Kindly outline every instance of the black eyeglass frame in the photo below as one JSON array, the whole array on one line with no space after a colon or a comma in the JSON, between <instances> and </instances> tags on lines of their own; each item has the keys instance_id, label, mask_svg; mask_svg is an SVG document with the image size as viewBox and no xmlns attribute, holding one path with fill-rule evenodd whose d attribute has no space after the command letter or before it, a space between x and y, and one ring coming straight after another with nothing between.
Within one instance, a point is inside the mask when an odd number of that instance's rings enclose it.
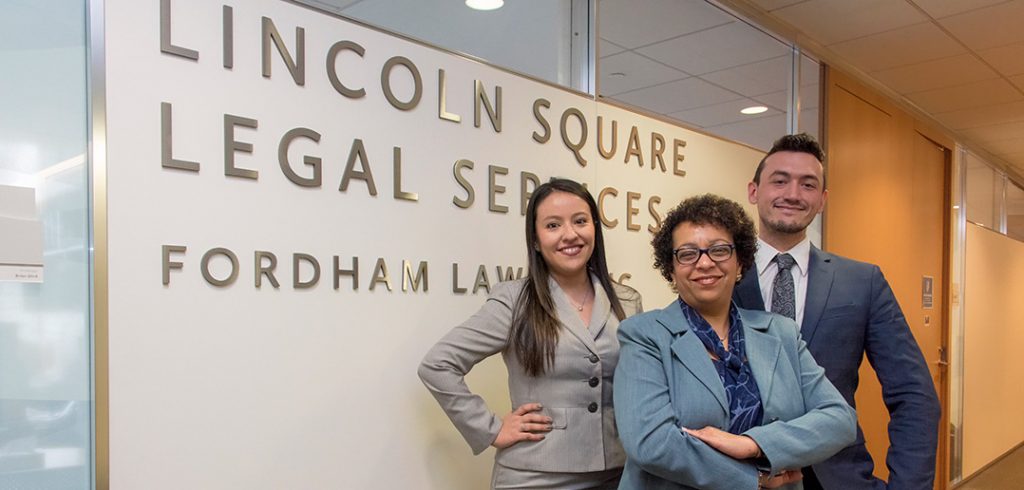
<instances>
[{"instance_id":1,"label":"black eyeglass frame","mask_svg":"<svg viewBox=\"0 0 1024 490\"><path fill-rule=\"evenodd\" d=\"M733 257L736 248L735 244L717 244L706 248L699 248L683 246L673 250L673 257L676 262L681 265L693 265L700 261L701 256L706 254L713 262L718 263L726 261ZM685 250L690 252L695 251L697 252L696 258L691 261L684 262L680 257L680 252ZM728 255L717 260L712 254L712 250L720 250L724 248L729 251Z\"/></svg>"}]
</instances>

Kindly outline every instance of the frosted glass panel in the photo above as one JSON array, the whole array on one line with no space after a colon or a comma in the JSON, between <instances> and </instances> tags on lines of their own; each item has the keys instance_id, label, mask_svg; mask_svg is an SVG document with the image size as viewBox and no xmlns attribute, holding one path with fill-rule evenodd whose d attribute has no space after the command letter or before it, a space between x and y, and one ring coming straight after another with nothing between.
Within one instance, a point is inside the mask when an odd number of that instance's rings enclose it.
<instances>
[{"instance_id":1,"label":"frosted glass panel","mask_svg":"<svg viewBox=\"0 0 1024 490\"><path fill-rule=\"evenodd\" d=\"M992 168L972 154L968 153L966 159L967 185L966 192L967 220L995 231L1000 231L1000 203L1002 199L1002 176L997 174Z\"/></svg>"},{"instance_id":2,"label":"frosted glass panel","mask_svg":"<svg viewBox=\"0 0 1024 490\"><path fill-rule=\"evenodd\" d=\"M31 488L88 489L92 487L92 421L88 232L88 168L85 160L86 140L85 1L64 0L5 0L0 23L0 64L5 72L0 81L0 194L0 312L0 488ZM11 273L11 267L36 263L35 256L42 264L42 282L18 282L26 278Z\"/></svg>"}]
</instances>

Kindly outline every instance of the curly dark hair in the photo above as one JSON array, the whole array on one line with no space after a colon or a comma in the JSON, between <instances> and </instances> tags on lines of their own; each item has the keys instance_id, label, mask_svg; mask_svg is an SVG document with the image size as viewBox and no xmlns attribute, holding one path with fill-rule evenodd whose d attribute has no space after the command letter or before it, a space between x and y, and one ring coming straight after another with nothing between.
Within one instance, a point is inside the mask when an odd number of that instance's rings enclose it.
<instances>
[{"instance_id":1,"label":"curly dark hair","mask_svg":"<svg viewBox=\"0 0 1024 490\"><path fill-rule=\"evenodd\" d=\"M686 199L669 212L651 242L654 250L654 266L668 282L673 282L674 259L673 246L673 232L681 224L687 222L700 225L711 225L721 228L732 235L734 245L741 272L745 272L754 264L757 245L757 236L754 223L744 209L735 201L713 194L704 194Z\"/></svg>"}]
</instances>

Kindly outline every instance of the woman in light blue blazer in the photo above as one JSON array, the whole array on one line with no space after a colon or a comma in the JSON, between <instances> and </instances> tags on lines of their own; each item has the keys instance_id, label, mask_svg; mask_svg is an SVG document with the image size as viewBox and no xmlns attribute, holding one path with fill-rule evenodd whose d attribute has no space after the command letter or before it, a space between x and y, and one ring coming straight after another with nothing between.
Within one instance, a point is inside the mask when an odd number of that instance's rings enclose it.
<instances>
[{"instance_id":1,"label":"woman in light blue blazer","mask_svg":"<svg viewBox=\"0 0 1024 490\"><path fill-rule=\"evenodd\" d=\"M736 202L710 194L687 199L670 212L652 241L656 266L680 297L665 308L630 318L619 327L620 351L614 394L619 432L628 458L619 489L711 489L802 488L800 468L826 459L856 439L855 414L809 354L793 320L775 314L736 308L730 299L741 272L753 265L757 237L752 221Z\"/></svg>"},{"instance_id":2,"label":"woman in light blue blazer","mask_svg":"<svg viewBox=\"0 0 1024 490\"><path fill-rule=\"evenodd\" d=\"M525 213L529 272L528 278L496 284L488 300L475 315L450 331L426 354L419 368L419 376L477 455L489 446L497 447L491 488L616 489L625 459L617 434L612 399L612 377L618 357L617 328L621 320L641 310L640 295L630 288L610 282L597 206L589 192L578 183L564 179L555 179L536 188ZM499 352L503 356L508 372L512 411L503 416L493 413L480 397L471 393L463 378L476 363Z\"/></svg>"}]
</instances>

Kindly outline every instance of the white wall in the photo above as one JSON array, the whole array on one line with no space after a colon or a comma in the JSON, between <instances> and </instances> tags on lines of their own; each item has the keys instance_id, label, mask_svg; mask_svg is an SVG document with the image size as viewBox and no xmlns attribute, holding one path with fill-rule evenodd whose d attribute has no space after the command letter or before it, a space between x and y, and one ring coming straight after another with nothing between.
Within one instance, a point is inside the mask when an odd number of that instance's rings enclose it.
<instances>
[{"instance_id":1,"label":"white wall","mask_svg":"<svg viewBox=\"0 0 1024 490\"><path fill-rule=\"evenodd\" d=\"M605 216L620 222L605 235L614 274L631 273L628 283L643 292L648 309L666 304L673 295L651 267L648 225L658 224L647 208L652 196L659 215L687 195L712 191L741 201L760 152L710 138L419 45L413 44L286 2L262 0L234 4L234 67L223 69L221 4L197 0L172 1L171 43L200 52L198 61L160 52L158 1L107 0L107 45L109 258L110 474L114 490L141 488L399 488L476 489L487 485L491 457L474 457L414 374L422 355L442 334L480 307L486 293L453 293L453 280L471 288L478 265L485 265L493 282L495 266L526 266L519 201L520 171L532 172L544 180L555 175L586 181L594 192L612 186L620 194L605 201ZM260 29L262 16L270 17L294 54L296 25L305 28L306 82L297 87L273 48L271 78L261 76ZM380 69L388 58L401 55L412 61L423 76L423 99L411 112L394 109L381 94ZM284 133L301 126L321 133L319 144L299 139L288 153L297 174L310 176L303 154L323 158L322 186L303 188L287 180L278 163L278 142ZM258 129L235 129L235 140L253 144L253 153L234 152L237 167L259 171L258 180L224 176L224 114L258 119ZM238 280L226 288L211 286L199 273L203 253L217 246L232 250L239 257ZM326 51L337 40L352 40L365 48L365 57L343 52L338 67L344 84L366 89L366 97L349 100L332 89L325 70ZM491 359L471 374L469 382L500 412L509 410L502 365ZM493 101L496 86L502 87L502 131L496 132L485 118L480 128L473 126L473 80L480 80ZM559 117L566 108L578 108L589 128L582 167L559 135ZM363 180L352 180L347 191L338 191L354 139L363 141L378 193L371 197ZM161 102L172 104L173 158L200 162L199 172L161 168ZM312 254L323 268L317 286L298 290L291 285L292 253ZM595 145L597 116L618 121L618 151L610 161L599 157ZM276 253L281 288L255 287L254 251ZM429 263L429 291L402 291L401 261ZM463 174L476 191L476 202L464 210L452 202L466 195L452 174L459 159L473 160L476 168ZM488 165L510 169L496 181L508 191L495 197L509 212L488 211ZM531 110L538 97L551 101L544 113L554 132L548 143L538 143L530 136L541 129ZM402 151L402 189L419 194L416 202L393 198L393 147ZM359 258L358 290L345 277L337 291L332 284L333 256L346 268ZM649 144L654 131L667 140L666 171L651 168ZM459 124L438 117L438 68L447 74L447 110L462 116ZM171 256L183 269L169 271L169 285L162 284L161 246L186 246L187 252ZM624 159L630 127L637 125L645 166ZM395 289L370 288L377 258L385 261ZM672 139L685 140L684 178L673 174ZM636 221L642 230L627 231L627 192L638 193ZM404 100L411 92L411 80L400 67L394 74L396 95ZM225 278L229 263L221 256L210 263L214 277ZM579 121L569 118L568 139L579 139Z\"/></svg>"},{"instance_id":2,"label":"white wall","mask_svg":"<svg viewBox=\"0 0 1024 490\"><path fill-rule=\"evenodd\" d=\"M963 475L965 479L1024 442L1024 420L1011 415L1024 401L1024 393L1020 388L1020 381L1024 376L1024 365L1020 363L1019 350L1024 343L1024 332L1014 320L1024 318L1024 304L1020 300L1024 292L1019 280L1024 274L1024 243L968 222L966 236L964 357L963 452Z\"/></svg>"}]
</instances>

